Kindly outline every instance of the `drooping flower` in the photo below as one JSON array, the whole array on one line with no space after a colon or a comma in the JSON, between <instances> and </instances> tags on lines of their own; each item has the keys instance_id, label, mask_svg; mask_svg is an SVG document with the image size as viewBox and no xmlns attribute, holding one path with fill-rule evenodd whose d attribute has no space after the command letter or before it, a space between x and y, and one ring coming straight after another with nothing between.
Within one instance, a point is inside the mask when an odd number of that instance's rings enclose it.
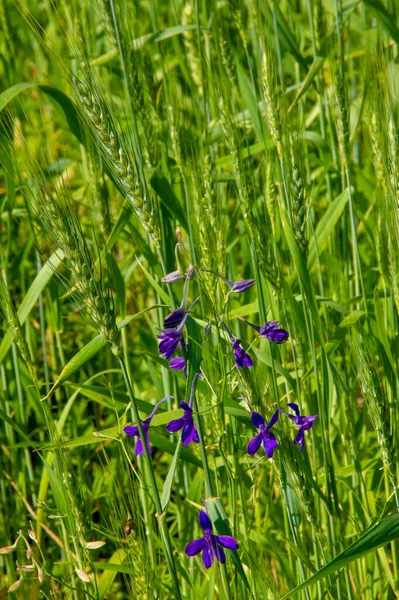
<instances>
[{"instance_id":1,"label":"drooping flower","mask_svg":"<svg viewBox=\"0 0 399 600\"><path fill-rule=\"evenodd\" d=\"M168 396L159 401L155 406L153 410L146 420L142 421L141 422L142 427L146 443L146 447L149 454L152 452L149 439L148 431L152 420L159 406L165 401L171 398L171 396ZM131 436L138 437L135 448L135 454L138 455L144 454L144 451L142 441L140 437L138 425L135 426L125 426L124 431L127 436Z\"/></svg>"},{"instance_id":2,"label":"drooping flower","mask_svg":"<svg viewBox=\"0 0 399 600\"><path fill-rule=\"evenodd\" d=\"M256 453L262 443L266 455L272 459L274 450L278 445L278 441L270 429L278 422L279 412L277 409L267 425L265 425L265 419L257 412L252 410L252 415L251 417L252 423L255 428L259 429L259 433L249 443L247 447L247 453L252 456Z\"/></svg>"},{"instance_id":3,"label":"drooping flower","mask_svg":"<svg viewBox=\"0 0 399 600\"><path fill-rule=\"evenodd\" d=\"M232 347L234 354L234 359L237 367L240 369L244 367L253 367L253 362L249 354L245 352L245 350L241 347L242 341L234 337L229 329L222 319L219 316L219 318L227 333L231 341Z\"/></svg>"},{"instance_id":4,"label":"drooping flower","mask_svg":"<svg viewBox=\"0 0 399 600\"><path fill-rule=\"evenodd\" d=\"M164 320L164 324L163 324L165 329L172 329L179 326L181 323L185 315L185 311L184 307L180 306L180 307L176 309L167 315Z\"/></svg>"},{"instance_id":5,"label":"drooping flower","mask_svg":"<svg viewBox=\"0 0 399 600\"><path fill-rule=\"evenodd\" d=\"M160 341L158 350L159 354L163 355L165 360L169 360L176 350L180 341L182 333L188 314L200 298L197 297L188 310L184 312L183 317L179 325L176 329L171 329L167 328L160 330L161 335L157 336Z\"/></svg>"},{"instance_id":6,"label":"drooping flower","mask_svg":"<svg viewBox=\"0 0 399 600\"><path fill-rule=\"evenodd\" d=\"M183 274L180 270L176 270L162 277L161 281L164 283L173 283L183 278Z\"/></svg>"},{"instance_id":7,"label":"drooping flower","mask_svg":"<svg viewBox=\"0 0 399 600\"><path fill-rule=\"evenodd\" d=\"M184 318L186 311L185 309L186 305L187 297L188 277L187 276L184 284L182 300L179 308L176 309L166 316L164 320L164 329L172 329L179 326Z\"/></svg>"},{"instance_id":8,"label":"drooping flower","mask_svg":"<svg viewBox=\"0 0 399 600\"><path fill-rule=\"evenodd\" d=\"M266 338L273 342L273 343L280 344L284 343L288 340L289 336L288 332L284 329L280 327L280 322L276 321L270 321L261 326L254 325L245 319L238 317L258 332L261 336Z\"/></svg>"},{"instance_id":9,"label":"drooping flower","mask_svg":"<svg viewBox=\"0 0 399 600\"><path fill-rule=\"evenodd\" d=\"M185 552L187 556L197 556L202 550L202 557L205 568L209 568L213 565L215 557L222 563L225 563L226 559L224 548L234 551L238 549L238 543L233 537L224 535L216 535L212 534L212 524L206 512L201 510L199 514L199 523L204 532L204 536L189 543L186 547Z\"/></svg>"},{"instance_id":10,"label":"drooping flower","mask_svg":"<svg viewBox=\"0 0 399 600\"><path fill-rule=\"evenodd\" d=\"M215 271L205 269L201 269L201 271L208 272L216 275L222 280L230 287L231 291L236 293L240 293L244 292L249 289L255 284L256 280L252 279L244 280L240 280L233 282L225 278Z\"/></svg>"},{"instance_id":11,"label":"drooping flower","mask_svg":"<svg viewBox=\"0 0 399 600\"><path fill-rule=\"evenodd\" d=\"M185 317L180 326L176 329L166 329L160 330L162 334L156 337L161 340L159 344L158 352L162 355L165 360L169 360L176 350L179 343L186 318Z\"/></svg>"},{"instance_id":12,"label":"drooping flower","mask_svg":"<svg viewBox=\"0 0 399 600\"><path fill-rule=\"evenodd\" d=\"M169 367L173 370L184 370L184 373L187 378L187 371L186 362L184 357L175 357L170 360ZM199 371L198 377L202 380L204 376L202 372L202 371Z\"/></svg>"},{"instance_id":13,"label":"drooping flower","mask_svg":"<svg viewBox=\"0 0 399 600\"><path fill-rule=\"evenodd\" d=\"M286 405L293 410L295 414L288 413L281 409L277 409L281 412L290 418L299 429L298 433L292 443L300 445L300 451L302 451L305 444L305 440L304 435L305 431L310 430L313 426L315 421L319 416L318 414L311 416L300 415L300 411L298 405L295 403L289 403Z\"/></svg>"},{"instance_id":14,"label":"drooping flower","mask_svg":"<svg viewBox=\"0 0 399 600\"><path fill-rule=\"evenodd\" d=\"M253 363L252 359L249 354L245 352L245 350L241 347L242 341L238 339L232 339L232 346L234 353L234 359L237 366L240 369L244 367L252 367Z\"/></svg>"},{"instance_id":15,"label":"drooping flower","mask_svg":"<svg viewBox=\"0 0 399 600\"><path fill-rule=\"evenodd\" d=\"M182 442L184 447L191 442L199 443L199 437L193 419L193 413L192 406L194 398L196 383L199 376L198 372L194 377L192 383L190 395L189 404L184 401L180 402L180 406L184 411L183 416L177 420L173 420L166 426L166 430L170 433L178 432L182 428Z\"/></svg>"}]
</instances>

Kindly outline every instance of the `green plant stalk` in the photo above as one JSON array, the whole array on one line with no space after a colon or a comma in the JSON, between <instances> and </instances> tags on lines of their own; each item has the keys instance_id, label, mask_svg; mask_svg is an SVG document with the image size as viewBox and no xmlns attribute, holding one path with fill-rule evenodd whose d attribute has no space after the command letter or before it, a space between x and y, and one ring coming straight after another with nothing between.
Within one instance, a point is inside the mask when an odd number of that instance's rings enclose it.
<instances>
[{"instance_id":1,"label":"green plant stalk","mask_svg":"<svg viewBox=\"0 0 399 600\"><path fill-rule=\"evenodd\" d=\"M169 570L176 599L181 600L180 588L176 570L172 546L165 518L165 514L162 509L161 500L157 486L153 467L150 456L147 449L146 441L136 402L124 359L121 355L118 358L128 394L130 399L134 417L138 427L140 440L141 440L143 447L144 460L148 467L147 472L149 477L153 495L154 502L157 513L157 517L164 545Z\"/></svg>"}]
</instances>

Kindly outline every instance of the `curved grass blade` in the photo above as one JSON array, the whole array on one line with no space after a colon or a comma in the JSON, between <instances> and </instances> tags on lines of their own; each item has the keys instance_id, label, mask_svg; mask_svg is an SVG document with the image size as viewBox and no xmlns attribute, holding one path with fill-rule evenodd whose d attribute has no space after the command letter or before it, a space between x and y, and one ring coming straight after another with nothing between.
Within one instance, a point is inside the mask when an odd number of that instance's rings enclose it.
<instances>
[{"instance_id":1,"label":"curved grass blade","mask_svg":"<svg viewBox=\"0 0 399 600\"><path fill-rule=\"evenodd\" d=\"M344 567L368 553L396 539L399 535L399 514L395 513L385 518L360 536L359 539L313 575L287 594L282 597L282 600L290 598L302 590L330 575L335 571Z\"/></svg>"},{"instance_id":2,"label":"curved grass blade","mask_svg":"<svg viewBox=\"0 0 399 600\"><path fill-rule=\"evenodd\" d=\"M23 300L17 312L20 325L23 325L37 301L40 295L64 258L63 252L58 248L45 263L32 283ZM9 329L5 335L0 346L0 363L2 363L7 353L11 346L13 339L11 331Z\"/></svg>"},{"instance_id":3,"label":"curved grass blade","mask_svg":"<svg viewBox=\"0 0 399 600\"><path fill-rule=\"evenodd\" d=\"M106 346L108 342L102 335L98 335L79 351L65 366L47 395L44 399L46 399L63 383L89 360L99 352L102 348ZM126 325L146 312L155 308L163 307L165 305L153 305L142 310L134 315L128 317L116 325L119 330L126 326ZM1 346L0 348L0 358L1 356Z\"/></svg>"}]
</instances>

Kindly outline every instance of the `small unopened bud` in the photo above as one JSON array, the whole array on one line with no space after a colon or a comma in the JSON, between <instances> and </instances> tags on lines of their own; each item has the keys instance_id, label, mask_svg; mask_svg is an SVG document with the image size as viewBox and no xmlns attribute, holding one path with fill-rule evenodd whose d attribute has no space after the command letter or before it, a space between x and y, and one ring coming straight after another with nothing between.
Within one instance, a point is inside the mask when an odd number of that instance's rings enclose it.
<instances>
[{"instance_id":1,"label":"small unopened bud","mask_svg":"<svg viewBox=\"0 0 399 600\"><path fill-rule=\"evenodd\" d=\"M27 564L29 565L24 565L20 566L20 569L24 571L31 571L35 569L33 568L35 568L33 564Z\"/></svg>"},{"instance_id":2,"label":"small unopened bud","mask_svg":"<svg viewBox=\"0 0 399 600\"><path fill-rule=\"evenodd\" d=\"M13 545L0 548L0 554L7 554L11 552L16 549L18 539Z\"/></svg>"},{"instance_id":3,"label":"small unopened bud","mask_svg":"<svg viewBox=\"0 0 399 600\"><path fill-rule=\"evenodd\" d=\"M33 530L29 530L28 532L28 536L34 541L37 543L37 538L36 540L35 532Z\"/></svg>"},{"instance_id":4,"label":"small unopened bud","mask_svg":"<svg viewBox=\"0 0 399 600\"><path fill-rule=\"evenodd\" d=\"M22 583L22 579L20 579L16 581L7 589L8 593L10 593L14 591L19 588Z\"/></svg>"},{"instance_id":5,"label":"small unopened bud","mask_svg":"<svg viewBox=\"0 0 399 600\"><path fill-rule=\"evenodd\" d=\"M75 571L78 576L81 580L85 582L90 583L90 578L89 576L84 570L80 569L75 569Z\"/></svg>"},{"instance_id":6,"label":"small unopened bud","mask_svg":"<svg viewBox=\"0 0 399 600\"><path fill-rule=\"evenodd\" d=\"M38 567L38 578L41 584L42 583L43 583L45 579L45 575L42 569Z\"/></svg>"},{"instance_id":7,"label":"small unopened bud","mask_svg":"<svg viewBox=\"0 0 399 600\"><path fill-rule=\"evenodd\" d=\"M188 279L191 280L194 278L196 271L195 267L192 265L190 265L187 270L186 273Z\"/></svg>"},{"instance_id":8,"label":"small unopened bud","mask_svg":"<svg viewBox=\"0 0 399 600\"><path fill-rule=\"evenodd\" d=\"M87 542L86 544L86 548L90 550L94 550L99 548L105 545L107 543L104 541L94 541L90 542Z\"/></svg>"},{"instance_id":9,"label":"small unopened bud","mask_svg":"<svg viewBox=\"0 0 399 600\"><path fill-rule=\"evenodd\" d=\"M180 270L176 270L164 276L161 280L164 283L172 283L177 281L183 278L183 274Z\"/></svg>"}]
</instances>

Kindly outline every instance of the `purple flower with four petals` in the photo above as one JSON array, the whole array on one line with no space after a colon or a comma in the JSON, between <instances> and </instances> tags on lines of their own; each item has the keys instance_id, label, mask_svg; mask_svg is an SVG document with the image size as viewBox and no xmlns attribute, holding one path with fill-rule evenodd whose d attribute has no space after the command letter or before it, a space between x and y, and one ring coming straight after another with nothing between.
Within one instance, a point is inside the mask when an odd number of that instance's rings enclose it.
<instances>
[{"instance_id":1,"label":"purple flower with four petals","mask_svg":"<svg viewBox=\"0 0 399 600\"><path fill-rule=\"evenodd\" d=\"M166 430L170 433L178 432L182 428L182 442L184 447L191 442L199 443L199 439L197 431L193 421L193 413L192 406L194 397L196 382L199 376L198 372L193 379L190 396L189 405L184 401L180 402L180 406L184 411L183 416L177 420L173 420L166 426Z\"/></svg>"},{"instance_id":2,"label":"purple flower with four petals","mask_svg":"<svg viewBox=\"0 0 399 600\"><path fill-rule=\"evenodd\" d=\"M185 552L187 556L197 556L202 550L202 557L205 568L209 568L213 565L215 557L222 563L226 563L226 556L224 550L224 548L235 551L239 547L237 542L233 537L224 535L216 535L212 534L212 524L206 512L201 510L199 514L199 523L204 532L204 536L201 538L190 542L186 547Z\"/></svg>"},{"instance_id":3,"label":"purple flower with four petals","mask_svg":"<svg viewBox=\"0 0 399 600\"><path fill-rule=\"evenodd\" d=\"M214 271L205 269L200 269L202 271L214 274L218 276L222 280L230 287L231 291L236 293L240 293L244 292L249 289L255 284L256 280L252 279L244 280L240 280L233 282L225 278L218 273Z\"/></svg>"},{"instance_id":4,"label":"purple flower with four petals","mask_svg":"<svg viewBox=\"0 0 399 600\"><path fill-rule=\"evenodd\" d=\"M277 423L279 416L279 411L277 409L266 427L264 418L256 411L252 411L252 415L251 418L253 426L257 428L260 432L254 439L249 442L247 449L247 453L252 456L256 453L262 443L266 455L272 459L274 450L278 446L278 442L274 434L269 430Z\"/></svg>"},{"instance_id":5,"label":"purple flower with four petals","mask_svg":"<svg viewBox=\"0 0 399 600\"><path fill-rule=\"evenodd\" d=\"M142 427L146 443L146 448L148 453L151 454L152 450L150 445L148 432L150 425L152 419L156 412L158 408L164 401L168 400L172 396L169 396L159 401L155 406L153 410L147 419L141 422ZM135 454L138 455L144 454L144 451L142 441L140 437L138 425L135 426L125 426L124 431L127 436L131 436L138 437L135 448Z\"/></svg>"},{"instance_id":6,"label":"purple flower with four petals","mask_svg":"<svg viewBox=\"0 0 399 600\"><path fill-rule=\"evenodd\" d=\"M301 452L303 450L305 443L304 433L312 428L316 419L320 416L319 415L307 416L301 416L299 408L296 403L289 403L286 405L293 410L295 414L288 413L281 409L277 409L283 413L290 418L299 429L298 433L293 442L295 444L299 444Z\"/></svg>"},{"instance_id":7,"label":"purple flower with four petals","mask_svg":"<svg viewBox=\"0 0 399 600\"><path fill-rule=\"evenodd\" d=\"M280 327L280 322L276 321L270 321L261 326L257 326L249 322L241 317L238 317L258 332L261 336L266 338L273 342L273 343L280 344L284 343L288 340L289 336L288 332L284 329Z\"/></svg>"}]
</instances>

